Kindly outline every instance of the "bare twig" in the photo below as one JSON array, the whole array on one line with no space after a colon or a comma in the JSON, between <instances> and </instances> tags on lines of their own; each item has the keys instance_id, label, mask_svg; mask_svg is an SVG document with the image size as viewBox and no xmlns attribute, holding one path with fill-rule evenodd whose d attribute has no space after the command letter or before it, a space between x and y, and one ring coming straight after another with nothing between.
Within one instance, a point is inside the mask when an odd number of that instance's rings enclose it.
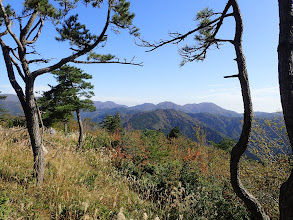
<instances>
[{"instance_id":1,"label":"bare twig","mask_svg":"<svg viewBox=\"0 0 293 220\"><path fill-rule=\"evenodd\" d=\"M108 63L115 64L123 64L132 65L139 66L143 66L143 63L133 63L131 60L130 62L124 61L122 62L118 60L119 61L82 61L72 60L74 61L70 61L74 63L85 64L110 64Z\"/></svg>"},{"instance_id":2,"label":"bare twig","mask_svg":"<svg viewBox=\"0 0 293 220\"><path fill-rule=\"evenodd\" d=\"M19 74L25 83L25 78L20 67L16 61L11 57L10 58L12 62L16 68Z\"/></svg>"},{"instance_id":3,"label":"bare twig","mask_svg":"<svg viewBox=\"0 0 293 220\"><path fill-rule=\"evenodd\" d=\"M28 44L32 44L36 42L40 35L44 24L44 22L42 18L41 17L37 25L34 27L28 35L26 39L27 39L26 43ZM35 28L40 24L38 31L32 41L28 41L29 36L34 30L34 28Z\"/></svg>"},{"instance_id":4,"label":"bare twig","mask_svg":"<svg viewBox=\"0 0 293 220\"><path fill-rule=\"evenodd\" d=\"M224 78L230 78L239 77L239 74L236 75L224 76Z\"/></svg>"}]
</instances>

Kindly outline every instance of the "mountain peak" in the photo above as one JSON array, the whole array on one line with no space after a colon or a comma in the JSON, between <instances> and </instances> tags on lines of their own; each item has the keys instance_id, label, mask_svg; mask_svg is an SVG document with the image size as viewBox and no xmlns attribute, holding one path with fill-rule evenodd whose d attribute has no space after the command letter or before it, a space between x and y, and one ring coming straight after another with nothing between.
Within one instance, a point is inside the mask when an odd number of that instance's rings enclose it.
<instances>
[{"instance_id":1,"label":"mountain peak","mask_svg":"<svg viewBox=\"0 0 293 220\"><path fill-rule=\"evenodd\" d=\"M115 102L111 101L102 102L100 101L94 101L94 106L98 109L109 109L121 107L126 107L128 106L116 104Z\"/></svg>"}]
</instances>

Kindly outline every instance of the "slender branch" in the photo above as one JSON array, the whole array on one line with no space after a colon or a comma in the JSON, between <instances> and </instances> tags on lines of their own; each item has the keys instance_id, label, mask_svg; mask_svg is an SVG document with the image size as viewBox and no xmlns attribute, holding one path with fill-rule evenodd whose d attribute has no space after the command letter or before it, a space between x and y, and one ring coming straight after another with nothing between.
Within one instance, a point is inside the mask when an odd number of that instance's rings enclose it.
<instances>
[{"instance_id":1,"label":"slender branch","mask_svg":"<svg viewBox=\"0 0 293 220\"><path fill-rule=\"evenodd\" d=\"M68 48L76 52L80 52L81 50L73 48L73 47Z\"/></svg>"},{"instance_id":2,"label":"slender branch","mask_svg":"<svg viewBox=\"0 0 293 220\"><path fill-rule=\"evenodd\" d=\"M236 75L224 76L224 78L232 78L239 77L239 74Z\"/></svg>"},{"instance_id":3,"label":"slender branch","mask_svg":"<svg viewBox=\"0 0 293 220\"><path fill-rule=\"evenodd\" d=\"M30 17L30 18L25 27L21 30L20 36L20 40L24 45L26 42L26 37L29 32L29 31L31 28L36 18L37 18L38 12L39 11L35 10L34 11Z\"/></svg>"},{"instance_id":4,"label":"slender branch","mask_svg":"<svg viewBox=\"0 0 293 220\"><path fill-rule=\"evenodd\" d=\"M231 5L231 0L229 0L224 9L221 18L220 16L220 20L217 24L216 28L212 37L212 38L216 38L215 37L220 29L221 26L225 17L225 16L227 13ZM233 16L233 12L232 14L229 14L229 16Z\"/></svg>"},{"instance_id":5,"label":"slender branch","mask_svg":"<svg viewBox=\"0 0 293 220\"><path fill-rule=\"evenodd\" d=\"M33 63L41 63L39 62L45 63L49 63L50 61L50 59L33 59L35 60L30 60L29 59L28 64Z\"/></svg>"},{"instance_id":6,"label":"slender branch","mask_svg":"<svg viewBox=\"0 0 293 220\"><path fill-rule=\"evenodd\" d=\"M26 39L27 41L30 36L41 23L42 19L40 18L36 25L33 27L26 37Z\"/></svg>"},{"instance_id":7,"label":"slender branch","mask_svg":"<svg viewBox=\"0 0 293 220\"><path fill-rule=\"evenodd\" d=\"M62 59L57 63L48 67L43 68L32 72L33 77L36 77L45 73L50 72L60 67L68 62L70 62L83 55L87 53L93 49L102 41L105 34L108 28L110 21L110 15L112 7L111 2L113 1L109 1L107 16L107 18L103 29L97 40L90 46L86 47L78 52L75 53L70 56L67 57Z\"/></svg>"},{"instance_id":8,"label":"slender branch","mask_svg":"<svg viewBox=\"0 0 293 220\"><path fill-rule=\"evenodd\" d=\"M0 37L1 37L8 34L9 33L7 28L4 32L0 33Z\"/></svg>"},{"instance_id":9,"label":"slender branch","mask_svg":"<svg viewBox=\"0 0 293 220\"><path fill-rule=\"evenodd\" d=\"M9 79L12 86L17 94L23 108L24 110L26 106L25 99L26 101L25 96L22 89L16 80L13 68L9 54L9 53L11 49L7 46L5 44L1 38L0 39L0 43L2 50L6 66L8 74ZM2 4L1 2L0 7Z\"/></svg>"},{"instance_id":10,"label":"slender branch","mask_svg":"<svg viewBox=\"0 0 293 220\"><path fill-rule=\"evenodd\" d=\"M142 68L143 64L144 63L135 63L129 62L113 61L82 61L72 60L74 61L69 61L71 62L81 64L110 64L108 63L115 64L125 64L130 65L141 66Z\"/></svg>"},{"instance_id":11,"label":"slender branch","mask_svg":"<svg viewBox=\"0 0 293 220\"><path fill-rule=\"evenodd\" d=\"M25 78L22 72L20 67L16 61L11 57L10 58L12 62L16 68L19 74L25 83Z\"/></svg>"},{"instance_id":12,"label":"slender branch","mask_svg":"<svg viewBox=\"0 0 293 220\"><path fill-rule=\"evenodd\" d=\"M214 39L215 42L228 42L234 45L234 40L230 40L220 39Z\"/></svg>"},{"instance_id":13,"label":"slender branch","mask_svg":"<svg viewBox=\"0 0 293 220\"><path fill-rule=\"evenodd\" d=\"M12 48L11 51L14 57L18 60L20 60L20 59L14 51Z\"/></svg>"},{"instance_id":14,"label":"slender branch","mask_svg":"<svg viewBox=\"0 0 293 220\"><path fill-rule=\"evenodd\" d=\"M44 24L44 22L42 18L40 18L40 20L36 26L33 28L37 27L37 26L40 22L40 26L38 30L38 31L32 41L28 41L28 40L25 42L28 44L32 44L36 42L40 35ZM32 30L29 34L26 39L27 39L28 39L29 35L34 31Z\"/></svg>"},{"instance_id":15,"label":"slender branch","mask_svg":"<svg viewBox=\"0 0 293 220\"><path fill-rule=\"evenodd\" d=\"M163 41L160 43L156 45L155 44L151 44L143 40L142 39L143 43L146 43L146 46L149 47L154 47L151 49L146 51L146 52L150 52L153 51L158 48L170 43L174 43L176 44L182 41L187 37L192 34L213 24L217 22L222 23L221 21L226 17L232 16L232 14L226 14L230 5L229 6L226 11L224 10L221 17L218 18L210 22L203 26L200 26L195 29L190 31L185 34L182 35L180 34L177 35L179 36L167 41ZM176 33L170 33L171 35L174 34L178 34Z\"/></svg>"}]
</instances>

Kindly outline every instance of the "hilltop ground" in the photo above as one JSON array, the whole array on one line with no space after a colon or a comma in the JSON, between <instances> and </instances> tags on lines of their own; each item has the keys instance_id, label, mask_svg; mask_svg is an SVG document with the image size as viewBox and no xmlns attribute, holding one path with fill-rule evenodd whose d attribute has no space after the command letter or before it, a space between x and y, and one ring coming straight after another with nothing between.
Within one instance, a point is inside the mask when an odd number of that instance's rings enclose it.
<instances>
[{"instance_id":1,"label":"hilltop ground","mask_svg":"<svg viewBox=\"0 0 293 220\"><path fill-rule=\"evenodd\" d=\"M101 129L87 132L83 150L79 152L75 151L77 136L74 131L66 137L62 131L57 131L53 136L46 132L44 136L44 143L48 151L46 158L45 183L39 188L32 177L33 160L27 133L23 127L11 128L0 127L0 134L2 138L0 145L0 219L116 219L118 212L122 210L127 219L153 219L157 216L161 219L249 219L249 215L240 200L234 195L229 182L229 152L208 145L203 134L197 143L183 137L168 139L163 133L154 131L115 132L109 133ZM259 199L272 219L278 219L278 197L280 184L287 178L290 165L286 156L265 159L260 163L246 159L241 162L243 182L252 193Z\"/></svg>"}]
</instances>

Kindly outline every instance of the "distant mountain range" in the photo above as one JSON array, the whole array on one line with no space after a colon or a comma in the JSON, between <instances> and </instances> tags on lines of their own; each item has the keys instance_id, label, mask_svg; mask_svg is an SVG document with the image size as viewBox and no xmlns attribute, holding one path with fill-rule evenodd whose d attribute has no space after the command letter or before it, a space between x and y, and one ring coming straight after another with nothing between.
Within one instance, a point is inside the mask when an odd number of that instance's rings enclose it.
<instances>
[{"instance_id":1,"label":"distant mountain range","mask_svg":"<svg viewBox=\"0 0 293 220\"><path fill-rule=\"evenodd\" d=\"M199 132L206 135L206 139L210 141L218 142L225 137L236 139L238 138L241 131L241 127L242 125L240 117L231 117L223 116L207 113L191 113L189 114L171 109L157 109L157 110L145 112L141 112L124 118L123 121L123 127L132 130L161 130L163 133L168 134L170 130L176 126L181 130L182 134L191 139L196 140L197 138L196 134L199 130Z\"/></svg>"},{"instance_id":2,"label":"distant mountain range","mask_svg":"<svg viewBox=\"0 0 293 220\"><path fill-rule=\"evenodd\" d=\"M238 117L242 115L239 113L221 108L213 103L188 104L182 106L171 102L163 102L156 105L151 103L146 103L139 105L138 105L132 107L128 107L124 105L119 105L113 102L108 101L106 102L95 101L94 104L96 106L97 110L114 109L118 109L125 108L129 111L136 111L141 112L152 111L160 109L170 109L187 113L199 113L203 112L220 115L231 117Z\"/></svg>"},{"instance_id":3,"label":"distant mountain range","mask_svg":"<svg viewBox=\"0 0 293 220\"><path fill-rule=\"evenodd\" d=\"M130 107L124 105L120 105L110 101L105 102L95 101L94 104L97 110L93 112L82 112L82 118L91 118L94 122L99 123L104 119L106 115L113 115L118 113L122 119L123 125L126 129L141 130L149 129L154 130L160 130L167 134L170 130L176 126L178 126L184 135L194 140L196 139L196 129L200 128L207 135L207 140L217 142L226 137L237 140L240 135L242 124L242 114L222 108L213 103L187 104L182 106L169 102L163 102L156 105L151 103L147 103ZM23 113L20 104L16 95L6 94L2 94L7 96L6 100L0 101L1 106L9 111L7 112L14 115L22 115ZM259 118L272 119L276 117L280 117L282 113L274 113L256 112L254 117Z\"/></svg>"}]
</instances>

